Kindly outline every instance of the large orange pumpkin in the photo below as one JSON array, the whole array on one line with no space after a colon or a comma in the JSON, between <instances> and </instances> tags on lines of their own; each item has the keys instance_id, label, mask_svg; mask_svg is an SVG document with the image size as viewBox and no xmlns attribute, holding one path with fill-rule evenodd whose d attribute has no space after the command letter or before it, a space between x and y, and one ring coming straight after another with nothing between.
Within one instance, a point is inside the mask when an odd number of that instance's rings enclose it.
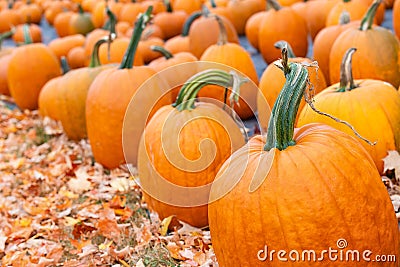
<instances>
[{"instance_id":1,"label":"large orange pumpkin","mask_svg":"<svg viewBox=\"0 0 400 267\"><path fill-rule=\"evenodd\" d=\"M353 68L354 78L359 79L367 78L387 81L397 88L400 84L400 75L399 58L400 46L399 41L390 30L377 26L372 25L375 12L380 4L381 0L377 0L371 6L369 10L364 17L359 28L352 28L345 31L340 34L332 46L330 56L329 63L330 79L331 83L337 83L340 79L340 72L341 60L346 51L352 47L357 48L357 53L353 59Z\"/></svg>"},{"instance_id":2,"label":"large orange pumpkin","mask_svg":"<svg viewBox=\"0 0 400 267\"><path fill-rule=\"evenodd\" d=\"M395 1L394 4L392 11L392 18L393 28L396 35L400 40L400 1Z\"/></svg>"},{"instance_id":3,"label":"large orange pumpkin","mask_svg":"<svg viewBox=\"0 0 400 267\"><path fill-rule=\"evenodd\" d=\"M388 83L379 80L365 79L353 80L351 66L351 57L356 49L350 48L344 57L342 64L341 77L341 81L329 87L316 95L314 101L315 107L323 112L330 114L349 123L364 137L373 142L376 141L376 145L373 146L363 141L361 141L366 150L370 153L380 173L383 173L383 158L387 156L387 151L392 150L400 150L400 95L397 91L397 89ZM329 125L347 133L352 134L352 130L345 125L336 122L324 116L318 115L307 106L301 111L298 122L299 126L314 122L321 122Z\"/></svg>"},{"instance_id":4,"label":"large orange pumpkin","mask_svg":"<svg viewBox=\"0 0 400 267\"><path fill-rule=\"evenodd\" d=\"M33 110L38 108L38 99L40 91L45 83L51 79L62 74L61 67L58 59L52 51L45 45L41 43L32 43L26 31L25 40L26 44L15 49L10 60L7 72L9 90L11 95L20 109L29 109Z\"/></svg>"},{"instance_id":5,"label":"large orange pumpkin","mask_svg":"<svg viewBox=\"0 0 400 267\"><path fill-rule=\"evenodd\" d=\"M86 104L86 111L87 133L92 149L93 154L96 161L108 168L115 168L126 162L122 144L122 136L124 116L129 103L137 90L145 80L152 76L155 72L152 68L145 66L137 66L133 67L133 61L139 40L144 27L149 20L152 8L149 8L146 12L139 16L131 41L124 58L119 68L109 69L101 72L92 83L88 92ZM137 147L131 149L131 154L128 155L131 163L136 164ZM147 95L149 99L155 99L150 97L158 94L157 88L153 88L153 91L149 91ZM139 144L140 134L129 137L136 140L136 146ZM141 133L139 125L126 125L133 128ZM137 114L145 122L144 114ZM140 104L145 105L145 102L150 100L145 100Z\"/></svg>"},{"instance_id":6,"label":"large orange pumpkin","mask_svg":"<svg viewBox=\"0 0 400 267\"><path fill-rule=\"evenodd\" d=\"M302 266L382 266L382 263L371 261L375 255L394 255L399 258L399 233L397 220L387 191L371 158L359 142L349 135L323 124L309 124L297 129L294 126L297 110L307 83L307 70L298 63L284 63L285 75L287 80L273 109L267 136L256 136L229 158L220 169L211 188L209 208L209 226L215 254L220 266L268 266L275 267L287 265ZM363 251L372 251L373 255L368 262L362 259ZM360 261L352 260L350 253L355 250L359 251ZM347 255L350 261L338 261L340 255ZM335 251L336 257L329 257L327 250ZM398 266L397 262L386 262L385 266ZM244 224L244 230L237 230Z\"/></svg>"},{"instance_id":7,"label":"large orange pumpkin","mask_svg":"<svg viewBox=\"0 0 400 267\"><path fill-rule=\"evenodd\" d=\"M195 102L197 92L206 84L217 84L224 87L230 87L234 85L231 75L224 71L216 69L211 69L199 73L192 77L184 84L174 105L167 105L159 109L150 120L144 130L140 143L138 161L138 171L140 178L140 183L144 192L144 199L150 208L158 213L161 219L174 215L179 219L197 227L204 227L208 225L207 206L209 187L222 163L236 150L244 144L244 137L236 123L229 115L219 107L211 103Z\"/></svg>"}]
</instances>

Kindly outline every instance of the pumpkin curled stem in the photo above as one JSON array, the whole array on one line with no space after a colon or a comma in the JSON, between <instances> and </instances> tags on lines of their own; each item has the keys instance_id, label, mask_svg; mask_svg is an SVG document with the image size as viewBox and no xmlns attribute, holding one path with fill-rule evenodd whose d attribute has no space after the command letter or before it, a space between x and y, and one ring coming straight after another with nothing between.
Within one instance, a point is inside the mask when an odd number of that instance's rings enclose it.
<instances>
[{"instance_id":1,"label":"pumpkin curled stem","mask_svg":"<svg viewBox=\"0 0 400 267\"><path fill-rule=\"evenodd\" d=\"M133 67L133 63L138 44L141 38L144 29L149 22L151 18L151 15L153 8L152 6L149 6L145 13L139 15L138 19L135 23L134 30L129 44L120 66L119 69L125 69L125 68L129 69Z\"/></svg>"},{"instance_id":2,"label":"pumpkin curled stem","mask_svg":"<svg viewBox=\"0 0 400 267\"><path fill-rule=\"evenodd\" d=\"M202 11L195 11L187 18L183 26L181 36L183 37L187 37L189 35L189 31L192 24L196 19L202 16Z\"/></svg>"},{"instance_id":3,"label":"pumpkin curled stem","mask_svg":"<svg viewBox=\"0 0 400 267\"><path fill-rule=\"evenodd\" d=\"M111 43L116 37L116 25L117 19L115 15L107 5L106 8L106 13L109 18L108 20L109 26L109 35L107 49L107 57L109 61L111 57Z\"/></svg>"},{"instance_id":4,"label":"pumpkin curled stem","mask_svg":"<svg viewBox=\"0 0 400 267\"><path fill-rule=\"evenodd\" d=\"M161 53L164 58L168 60L169 59L173 58L173 54L169 51L163 47L161 46L156 45L152 45L151 44L150 49L153 51Z\"/></svg>"},{"instance_id":5,"label":"pumpkin curled stem","mask_svg":"<svg viewBox=\"0 0 400 267\"><path fill-rule=\"evenodd\" d=\"M349 48L346 52L342 60L341 67L341 71L339 88L337 91L338 93L352 90L357 87L354 82L351 65L353 55L357 48ZM337 122L345 125L351 129L357 137L364 141L370 145L374 145L378 142L372 142L360 135L352 125L347 122L319 110L314 106L312 99L309 99L305 94L305 100L310 107L311 107L313 111L321 115L326 116L332 119Z\"/></svg>"},{"instance_id":6,"label":"pumpkin curled stem","mask_svg":"<svg viewBox=\"0 0 400 267\"><path fill-rule=\"evenodd\" d=\"M248 79L240 76L235 72L231 71L229 73L223 70L215 69L208 69L198 73L187 80L180 90L176 102L171 105L176 108L180 111L187 110L191 110L195 108L194 104L196 100L198 92L206 85L217 85L221 86L225 88L232 88L231 101L238 101L240 92L240 87L243 83L248 82Z\"/></svg>"},{"instance_id":7,"label":"pumpkin curled stem","mask_svg":"<svg viewBox=\"0 0 400 267\"><path fill-rule=\"evenodd\" d=\"M282 9L282 7L279 3L278 1L274 0L267 0L267 6L271 8L272 8L277 11L281 9Z\"/></svg>"},{"instance_id":8,"label":"pumpkin curled stem","mask_svg":"<svg viewBox=\"0 0 400 267\"><path fill-rule=\"evenodd\" d=\"M282 50L283 48L287 49L287 54L288 58L296 58L296 56L292 48L289 43L283 40L279 40L281 41L277 41L274 45L275 48Z\"/></svg>"},{"instance_id":9,"label":"pumpkin curled stem","mask_svg":"<svg viewBox=\"0 0 400 267\"><path fill-rule=\"evenodd\" d=\"M228 43L228 40L226 28L221 18L217 15L216 14L212 14L211 16L215 18L218 23L219 29L220 30L218 39L217 44L218 45L224 45Z\"/></svg>"},{"instance_id":10,"label":"pumpkin curled stem","mask_svg":"<svg viewBox=\"0 0 400 267\"><path fill-rule=\"evenodd\" d=\"M294 129L296 117L300 103L305 91L308 80L308 71L304 66L298 63L288 62L288 53L286 48L282 48L282 57L281 61L274 64L281 69L284 73L286 81L273 107L268 127L266 143L263 150L269 151L274 148L281 150L283 150L290 146L295 145L295 142L293 138L294 134Z\"/></svg>"},{"instance_id":11,"label":"pumpkin curled stem","mask_svg":"<svg viewBox=\"0 0 400 267\"><path fill-rule=\"evenodd\" d=\"M360 28L358 28L362 31L365 31L371 29L372 27L373 21L378 8L382 1L383 0L375 0L371 5L365 14L362 20L361 21Z\"/></svg>"},{"instance_id":12,"label":"pumpkin curled stem","mask_svg":"<svg viewBox=\"0 0 400 267\"><path fill-rule=\"evenodd\" d=\"M100 66L101 64L99 57L99 50L100 46L104 43L108 43L109 44L116 39L116 35L115 33L111 33L111 35L109 35L105 36L98 40L95 44L92 52L90 61L89 66L90 68L94 68Z\"/></svg>"}]
</instances>

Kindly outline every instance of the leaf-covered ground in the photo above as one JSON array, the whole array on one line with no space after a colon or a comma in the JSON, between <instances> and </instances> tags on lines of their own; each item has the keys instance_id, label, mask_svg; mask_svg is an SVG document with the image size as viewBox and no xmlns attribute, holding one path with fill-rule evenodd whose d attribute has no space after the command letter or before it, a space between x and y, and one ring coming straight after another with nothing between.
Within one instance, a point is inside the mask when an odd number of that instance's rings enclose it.
<instances>
[{"instance_id":1,"label":"leaf-covered ground","mask_svg":"<svg viewBox=\"0 0 400 267\"><path fill-rule=\"evenodd\" d=\"M135 182L136 177L122 167L111 171L94 162L89 145L85 139L78 143L68 140L57 122L39 116L37 112L22 112L16 109L9 98L0 96L0 266L115 266L218 266L212 249L209 231L194 228L183 223L173 231L167 231L169 220L160 221L156 214L150 212L142 201L140 188ZM400 209L400 155L392 150L384 161L388 176L381 177L387 187L396 211Z\"/></svg>"},{"instance_id":2,"label":"leaf-covered ground","mask_svg":"<svg viewBox=\"0 0 400 267\"><path fill-rule=\"evenodd\" d=\"M69 141L63 133L60 125L54 121L41 118L36 111L24 112L14 109L8 98L0 97L0 266L7 266L130 266L217 266L212 249L209 231L194 228L184 224L174 231L167 231L167 225L159 220L156 214L150 212L141 200L141 192L132 175L125 169L121 168L110 171L94 162L89 145L84 139L80 143Z\"/></svg>"}]
</instances>

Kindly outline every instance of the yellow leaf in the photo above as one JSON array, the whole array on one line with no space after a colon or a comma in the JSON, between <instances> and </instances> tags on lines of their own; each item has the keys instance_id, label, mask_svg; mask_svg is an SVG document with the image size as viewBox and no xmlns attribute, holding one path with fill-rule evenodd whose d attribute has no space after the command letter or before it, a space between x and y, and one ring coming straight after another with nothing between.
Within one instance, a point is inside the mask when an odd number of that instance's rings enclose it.
<instances>
[{"instance_id":1,"label":"yellow leaf","mask_svg":"<svg viewBox=\"0 0 400 267\"><path fill-rule=\"evenodd\" d=\"M80 220L70 217L64 217L64 225L67 226L73 226L77 224L78 223L80 223Z\"/></svg>"},{"instance_id":2,"label":"yellow leaf","mask_svg":"<svg viewBox=\"0 0 400 267\"><path fill-rule=\"evenodd\" d=\"M167 217L162 220L160 229L160 233L162 236L166 236L167 232L168 232L168 228L173 218L174 217L176 216L172 215L168 217Z\"/></svg>"}]
</instances>

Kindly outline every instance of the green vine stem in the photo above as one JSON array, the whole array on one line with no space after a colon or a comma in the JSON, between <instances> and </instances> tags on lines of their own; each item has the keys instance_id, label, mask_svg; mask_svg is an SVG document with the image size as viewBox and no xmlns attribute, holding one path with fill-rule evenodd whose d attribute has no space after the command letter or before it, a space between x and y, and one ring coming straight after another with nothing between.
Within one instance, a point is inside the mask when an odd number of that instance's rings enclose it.
<instances>
[{"instance_id":1,"label":"green vine stem","mask_svg":"<svg viewBox=\"0 0 400 267\"><path fill-rule=\"evenodd\" d=\"M345 10L340 14L339 19L339 25L343 25L347 24L351 21L350 17L350 13L347 11Z\"/></svg>"},{"instance_id":2,"label":"green vine stem","mask_svg":"<svg viewBox=\"0 0 400 267\"><path fill-rule=\"evenodd\" d=\"M173 7L172 9L171 1L169 0L164 0L163 2L166 8L166 12L171 13L173 12Z\"/></svg>"},{"instance_id":3,"label":"green vine stem","mask_svg":"<svg viewBox=\"0 0 400 267\"><path fill-rule=\"evenodd\" d=\"M135 25L133 33L129 44L125 54L124 55L122 62L119 68L122 69L129 69L133 67L133 63L137 48L139 42L144 29L149 22L151 18L151 15L153 8L152 6L149 6L145 13L141 14L140 15L135 23Z\"/></svg>"},{"instance_id":4,"label":"green vine stem","mask_svg":"<svg viewBox=\"0 0 400 267\"><path fill-rule=\"evenodd\" d=\"M168 60L168 59L173 58L173 54L169 51L163 47L161 46L155 45L154 45L150 46L150 48L151 50L162 54L163 57Z\"/></svg>"},{"instance_id":5,"label":"green vine stem","mask_svg":"<svg viewBox=\"0 0 400 267\"><path fill-rule=\"evenodd\" d=\"M278 10L282 9L282 7L279 3L278 1L274 0L267 0L267 6L272 8L277 11L280 11Z\"/></svg>"},{"instance_id":6,"label":"green vine stem","mask_svg":"<svg viewBox=\"0 0 400 267\"><path fill-rule=\"evenodd\" d=\"M352 71L352 58L357 49L355 48L349 48L344 55L341 63L340 74L340 82L339 89L336 91L341 92L348 91L352 90L357 87L354 82Z\"/></svg>"},{"instance_id":7,"label":"green vine stem","mask_svg":"<svg viewBox=\"0 0 400 267\"><path fill-rule=\"evenodd\" d=\"M286 48L282 48L282 58L279 64L275 64L282 69L286 78L286 81L273 107L268 127L266 143L264 147L264 150L268 151L274 148L281 150L283 150L290 146L295 145L295 142L293 138L294 134L294 128L297 112L308 81L308 72L305 67L298 63L288 62L288 52Z\"/></svg>"},{"instance_id":8,"label":"green vine stem","mask_svg":"<svg viewBox=\"0 0 400 267\"><path fill-rule=\"evenodd\" d=\"M375 0L371 5L369 8L361 21L360 30L364 31L368 30L372 28L373 21L378 8L382 1L383 0Z\"/></svg>"},{"instance_id":9,"label":"green vine stem","mask_svg":"<svg viewBox=\"0 0 400 267\"><path fill-rule=\"evenodd\" d=\"M239 98L240 86L244 83L248 81L248 79L241 77L235 72L228 72L218 69L209 69L198 73L187 80L179 92L176 102L171 105L176 108L180 111L187 110L191 110L195 108L194 104L196 100L198 92L206 85L218 85L225 88L232 87L232 100L237 102Z\"/></svg>"},{"instance_id":10,"label":"green vine stem","mask_svg":"<svg viewBox=\"0 0 400 267\"><path fill-rule=\"evenodd\" d=\"M0 33L0 50L2 49L2 45L5 39L10 38L15 32L15 27L13 27L10 31L2 33L1 35Z\"/></svg>"},{"instance_id":11,"label":"green vine stem","mask_svg":"<svg viewBox=\"0 0 400 267\"><path fill-rule=\"evenodd\" d=\"M110 35L104 36L104 37L98 40L95 44L93 48L89 65L90 68L94 68L100 66L101 64L99 57L99 50L100 46L104 43L108 43L109 44L116 39L116 35L117 34L113 33Z\"/></svg>"},{"instance_id":12,"label":"green vine stem","mask_svg":"<svg viewBox=\"0 0 400 267\"><path fill-rule=\"evenodd\" d=\"M296 58L296 55L294 53L292 48L289 43L283 40L279 41L274 44L274 47L281 50L281 52L283 48L286 48L287 52L288 59L289 58Z\"/></svg>"},{"instance_id":13,"label":"green vine stem","mask_svg":"<svg viewBox=\"0 0 400 267\"><path fill-rule=\"evenodd\" d=\"M61 64L62 71L63 75L70 71L70 67L67 60L65 56L62 56L60 60Z\"/></svg>"},{"instance_id":14,"label":"green vine stem","mask_svg":"<svg viewBox=\"0 0 400 267\"><path fill-rule=\"evenodd\" d=\"M221 18L217 15L213 14L213 15L218 23L219 29L220 30L218 39L217 44L218 45L224 45L228 43L228 40L226 28Z\"/></svg>"},{"instance_id":15,"label":"green vine stem","mask_svg":"<svg viewBox=\"0 0 400 267\"><path fill-rule=\"evenodd\" d=\"M202 16L202 12L201 11L197 11L193 13L186 19L186 20L183 26L181 36L183 37L187 37L189 35L189 31L192 24L196 19Z\"/></svg>"}]
</instances>

